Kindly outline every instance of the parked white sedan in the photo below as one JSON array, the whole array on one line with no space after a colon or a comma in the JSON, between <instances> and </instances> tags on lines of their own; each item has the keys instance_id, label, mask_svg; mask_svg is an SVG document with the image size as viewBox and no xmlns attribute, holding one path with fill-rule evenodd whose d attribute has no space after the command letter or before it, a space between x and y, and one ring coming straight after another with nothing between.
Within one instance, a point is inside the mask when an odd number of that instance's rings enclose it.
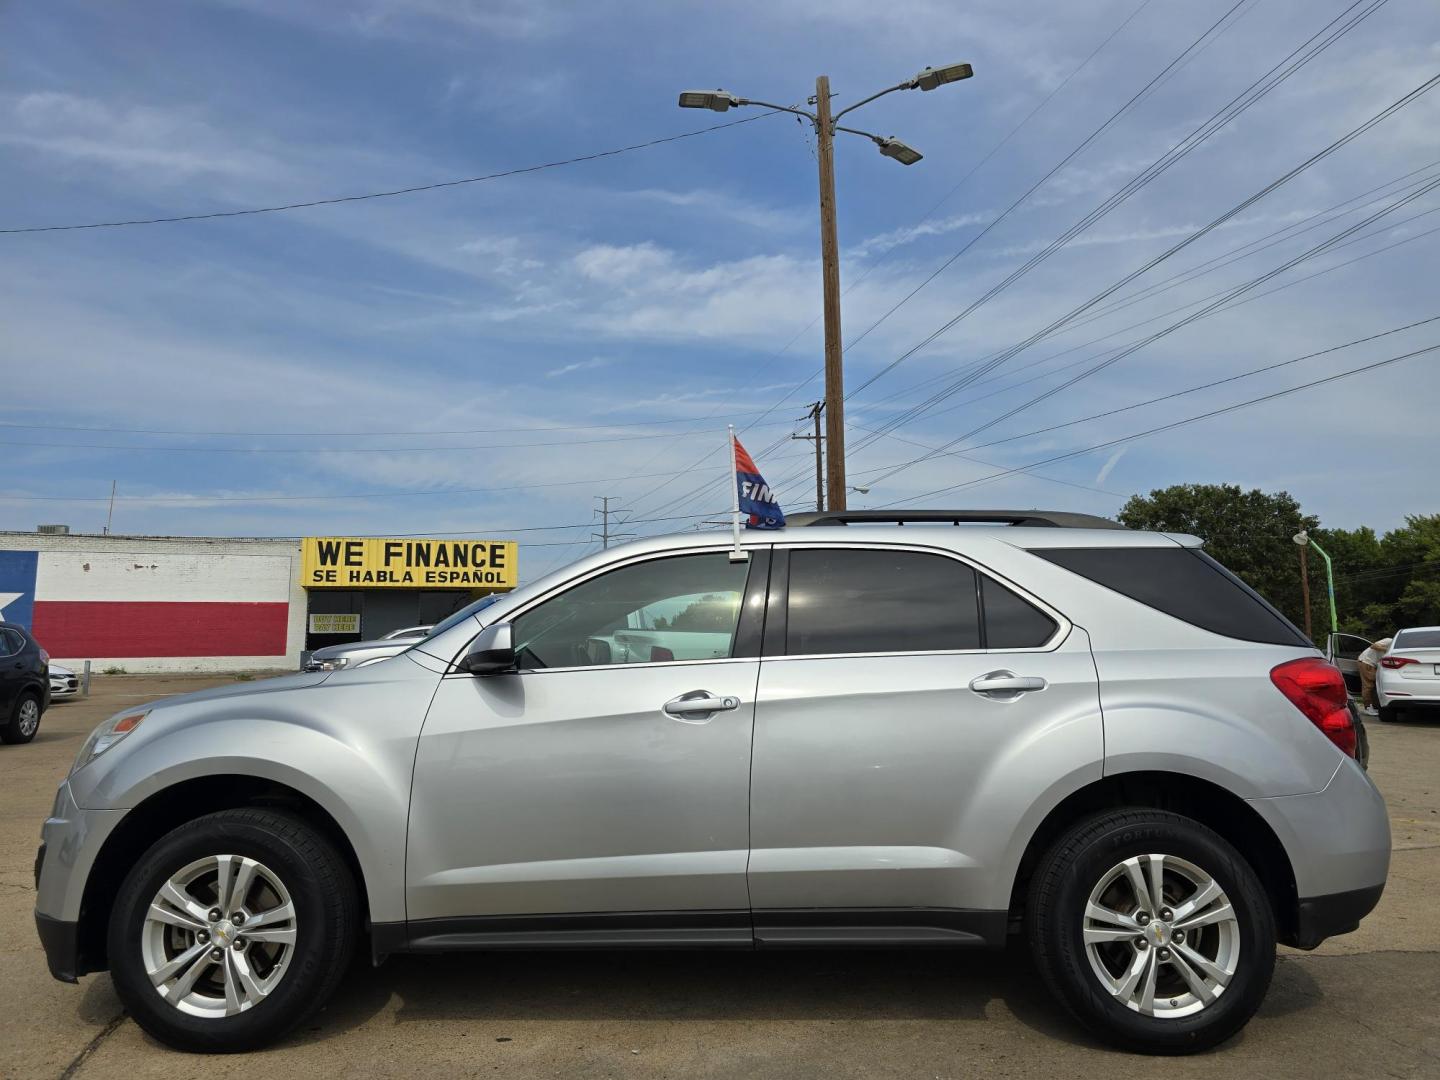
<instances>
[{"instance_id":1,"label":"parked white sedan","mask_svg":"<svg viewBox=\"0 0 1440 1080\"><path fill-rule=\"evenodd\" d=\"M1379 708L1379 717L1382 722L1394 722L1401 710L1440 709L1440 626L1403 629L1397 632L1388 653L1380 660L1376 685Z\"/></svg>"},{"instance_id":2,"label":"parked white sedan","mask_svg":"<svg viewBox=\"0 0 1440 1080\"><path fill-rule=\"evenodd\" d=\"M48 667L48 677L50 688L50 698L52 702L80 696L80 682L78 676L70 669L51 663Z\"/></svg>"}]
</instances>

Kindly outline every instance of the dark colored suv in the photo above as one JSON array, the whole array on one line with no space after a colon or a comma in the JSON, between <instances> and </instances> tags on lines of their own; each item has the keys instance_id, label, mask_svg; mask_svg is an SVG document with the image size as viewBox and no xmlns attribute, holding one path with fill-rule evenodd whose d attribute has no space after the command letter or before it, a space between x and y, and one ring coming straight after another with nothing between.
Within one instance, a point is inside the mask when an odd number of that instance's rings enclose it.
<instances>
[{"instance_id":1,"label":"dark colored suv","mask_svg":"<svg viewBox=\"0 0 1440 1080\"><path fill-rule=\"evenodd\" d=\"M48 655L22 626L10 623L0 623L0 741L11 744L31 742L37 732L42 714L49 704Z\"/></svg>"}]
</instances>

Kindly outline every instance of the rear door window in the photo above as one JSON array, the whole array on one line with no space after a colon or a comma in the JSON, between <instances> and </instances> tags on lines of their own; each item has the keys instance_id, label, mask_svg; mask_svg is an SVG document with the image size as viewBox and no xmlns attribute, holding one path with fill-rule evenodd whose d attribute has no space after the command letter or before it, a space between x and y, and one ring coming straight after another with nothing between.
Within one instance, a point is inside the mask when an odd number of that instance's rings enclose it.
<instances>
[{"instance_id":1,"label":"rear door window","mask_svg":"<svg viewBox=\"0 0 1440 1080\"><path fill-rule=\"evenodd\" d=\"M970 650L982 648L975 573L968 565L944 556L903 550L827 548L790 551L785 652L790 655L809 655Z\"/></svg>"},{"instance_id":2,"label":"rear door window","mask_svg":"<svg viewBox=\"0 0 1440 1080\"><path fill-rule=\"evenodd\" d=\"M1262 643L1313 648L1313 644L1275 608L1241 580L1202 551L1179 547L1031 549L1032 553L1114 591L1199 628L1231 638Z\"/></svg>"}]
</instances>

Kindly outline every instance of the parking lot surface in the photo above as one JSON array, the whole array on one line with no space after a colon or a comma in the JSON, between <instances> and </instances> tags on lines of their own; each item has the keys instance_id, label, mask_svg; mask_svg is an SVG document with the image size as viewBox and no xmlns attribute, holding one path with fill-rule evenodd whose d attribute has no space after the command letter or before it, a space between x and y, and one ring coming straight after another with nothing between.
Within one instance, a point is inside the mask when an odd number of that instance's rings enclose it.
<instances>
[{"instance_id":1,"label":"parking lot surface","mask_svg":"<svg viewBox=\"0 0 1440 1080\"><path fill-rule=\"evenodd\" d=\"M334 1076L795 1077L1061 1077L1100 1074L1269 1077L1440 1077L1440 722L1416 720L1389 726L1370 721L1373 773L1389 805L1395 849L1386 896L1360 930L1307 953L1284 949L1266 1003L1243 1034L1210 1054L1164 1062L1129 1059L1094 1043L1051 1004L1020 953L795 953L476 954L429 959L396 956L378 970L358 963L328 1009L280 1045L256 1054L218 1058L181 1055L156 1043L125 1018L106 974L86 976L74 987L51 980L34 933L32 869L39 829L58 784L90 728L117 710L232 678L110 676L98 678L90 698L53 706L32 744L0 749L0 1078L18 1078Z\"/></svg>"}]
</instances>

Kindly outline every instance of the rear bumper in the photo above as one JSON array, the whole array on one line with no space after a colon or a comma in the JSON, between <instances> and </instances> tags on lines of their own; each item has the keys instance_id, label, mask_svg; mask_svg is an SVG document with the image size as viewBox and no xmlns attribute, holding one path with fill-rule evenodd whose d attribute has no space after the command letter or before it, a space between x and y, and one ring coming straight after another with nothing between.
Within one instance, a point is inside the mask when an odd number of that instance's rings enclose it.
<instances>
[{"instance_id":1,"label":"rear bumper","mask_svg":"<svg viewBox=\"0 0 1440 1080\"><path fill-rule=\"evenodd\" d=\"M1352 931L1379 900L1388 874L1390 843L1388 814L1383 799L1366 773L1353 760L1345 759L1325 789L1311 794L1248 800L1248 804L1262 816L1286 850L1293 873L1297 897L1293 923L1283 939L1286 944L1312 949L1327 937Z\"/></svg>"},{"instance_id":2,"label":"rear bumper","mask_svg":"<svg viewBox=\"0 0 1440 1080\"><path fill-rule=\"evenodd\" d=\"M1375 908L1383 892L1384 884L1349 891L1299 900L1294 939L1285 943L1301 949L1313 949L1330 937L1349 933L1357 929L1361 920Z\"/></svg>"}]
</instances>

